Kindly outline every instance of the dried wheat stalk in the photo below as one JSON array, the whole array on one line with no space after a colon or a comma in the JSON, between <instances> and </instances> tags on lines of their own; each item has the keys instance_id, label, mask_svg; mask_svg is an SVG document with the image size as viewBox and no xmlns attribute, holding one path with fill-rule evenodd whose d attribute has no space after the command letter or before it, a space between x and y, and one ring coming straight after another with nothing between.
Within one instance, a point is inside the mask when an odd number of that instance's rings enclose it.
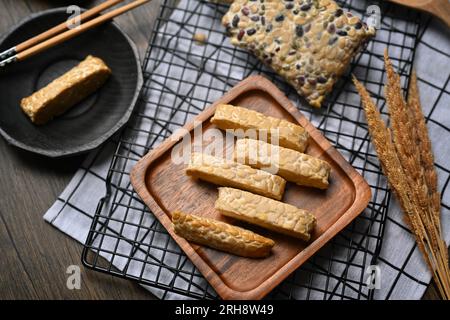
<instances>
[{"instance_id":1,"label":"dried wheat stalk","mask_svg":"<svg viewBox=\"0 0 450 320\"><path fill-rule=\"evenodd\" d=\"M400 76L394 71L386 49L384 54L387 77L387 82L385 86L385 96L388 106L391 123L391 128L387 127L370 95L362 84L353 76L353 81L360 95L365 111L371 137L384 172L388 179L389 183L397 198L405 215L405 219L414 235L419 249L422 253L435 281L440 293L444 299L450 299L450 272L448 262L448 251L442 234L440 218L440 197L437 187L437 174L434 167L434 159L424 117L421 108L416 76L414 71L411 80L408 101L405 101L401 88Z\"/></svg>"}]
</instances>

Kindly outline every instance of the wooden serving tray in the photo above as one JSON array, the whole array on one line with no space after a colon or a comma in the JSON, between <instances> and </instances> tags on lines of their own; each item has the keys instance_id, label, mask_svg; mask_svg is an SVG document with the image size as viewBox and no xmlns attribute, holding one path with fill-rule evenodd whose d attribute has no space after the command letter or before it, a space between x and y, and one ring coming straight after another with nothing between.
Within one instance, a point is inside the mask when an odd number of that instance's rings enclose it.
<instances>
[{"instance_id":1,"label":"wooden serving tray","mask_svg":"<svg viewBox=\"0 0 450 320\"><path fill-rule=\"evenodd\" d=\"M185 126L185 134L193 136L195 120L196 126L201 122L203 135L213 128L218 129L208 121L213 115L218 104L226 103L246 107L268 115L284 119L301 125L309 132L311 137L306 153L325 160L330 163L332 169L329 189L325 191L288 183L286 189L283 201L311 211L317 218L317 225L309 243L243 223L223 216L213 208L217 195L217 186L190 178L185 174L186 164L174 164L171 160L171 151L182 139L184 135L171 136L158 147L150 152L138 162L131 172L131 182L136 191L194 264L223 299L261 299L267 294L353 220L367 205L371 196L370 188L362 177L339 153L326 139L296 108L278 88L268 80L260 76L251 76L241 82ZM171 225L171 211L180 210L201 216L213 218L244 227L275 240L276 244L268 258L260 259L243 258L191 243L175 234Z\"/></svg>"}]
</instances>

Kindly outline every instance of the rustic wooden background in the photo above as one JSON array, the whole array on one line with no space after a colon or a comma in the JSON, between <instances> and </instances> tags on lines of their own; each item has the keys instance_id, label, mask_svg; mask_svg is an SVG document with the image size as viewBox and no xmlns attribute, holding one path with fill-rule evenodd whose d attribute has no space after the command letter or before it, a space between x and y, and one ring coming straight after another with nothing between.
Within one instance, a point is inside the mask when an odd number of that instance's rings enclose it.
<instances>
[{"instance_id":1,"label":"rustic wooden background","mask_svg":"<svg viewBox=\"0 0 450 320\"><path fill-rule=\"evenodd\" d=\"M42 217L64 188L83 160L84 155L60 160L52 160L21 151L8 145L0 137L0 253L0 299L155 299L152 295L135 283L86 269L81 264L80 257L82 246L45 222ZM69 0L0 0L0 35L29 14L47 9L75 3L89 8L102 0L83 1ZM152 23L158 13L158 0L115 19L136 43L142 58L146 49ZM80 265L82 282L80 290L69 290L66 286L67 277L66 270L68 265ZM432 284L425 294L424 299L439 299L437 292Z\"/></svg>"}]
</instances>

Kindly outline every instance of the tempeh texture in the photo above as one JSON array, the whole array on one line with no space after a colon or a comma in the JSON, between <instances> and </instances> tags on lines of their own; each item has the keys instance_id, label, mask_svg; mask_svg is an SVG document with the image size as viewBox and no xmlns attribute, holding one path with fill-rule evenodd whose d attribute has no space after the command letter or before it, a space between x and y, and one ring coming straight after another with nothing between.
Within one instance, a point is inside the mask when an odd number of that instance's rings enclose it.
<instances>
[{"instance_id":1,"label":"tempeh texture","mask_svg":"<svg viewBox=\"0 0 450 320\"><path fill-rule=\"evenodd\" d=\"M88 56L88 57L66 73L53 81L45 87L34 93L30 96L22 99L21 104L21 109L26 113L33 123L40 125L44 124L56 116L60 115L100 88L110 76L111 71L107 65L99 58Z\"/></svg>"},{"instance_id":2,"label":"tempeh texture","mask_svg":"<svg viewBox=\"0 0 450 320\"><path fill-rule=\"evenodd\" d=\"M331 167L327 162L309 155L285 148L269 144L265 142L251 139L238 139L235 146L234 159L236 162L243 163L252 167L264 170L282 177L288 181L294 182L299 185L315 187L321 189L326 189L329 185L329 178Z\"/></svg>"},{"instance_id":3,"label":"tempeh texture","mask_svg":"<svg viewBox=\"0 0 450 320\"><path fill-rule=\"evenodd\" d=\"M240 190L231 188L219 187L219 196L215 203L215 208L224 215L253 224L281 233L308 241L311 237L311 233L316 224L316 218L309 212L288 204Z\"/></svg>"},{"instance_id":4,"label":"tempeh texture","mask_svg":"<svg viewBox=\"0 0 450 320\"><path fill-rule=\"evenodd\" d=\"M333 0L294 0L290 1L272 0L261 1L243 0L235 0L223 18L222 22L231 38L231 43L237 46L245 48L253 53L262 61L283 77L314 107L320 107L324 98L331 90L337 80L347 68L351 60L371 37L375 35L375 29L366 25L359 17L343 10Z\"/></svg>"}]
</instances>

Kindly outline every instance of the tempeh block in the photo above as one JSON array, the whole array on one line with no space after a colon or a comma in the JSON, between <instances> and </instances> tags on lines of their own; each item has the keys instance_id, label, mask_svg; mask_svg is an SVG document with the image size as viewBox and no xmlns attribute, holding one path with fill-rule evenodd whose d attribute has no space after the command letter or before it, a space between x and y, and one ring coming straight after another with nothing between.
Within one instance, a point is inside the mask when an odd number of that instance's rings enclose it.
<instances>
[{"instance_id":1,"label":"tempeh block","mask_svg":"<svg viewBox=\"0 0 450 320\"><path fill-rule=\"evenodd\" d=\"M279 200L282 198L286 182L283 178L264 171L252 168L246 165L200 153L193 153L189 164L186 173L191 176L222 186L227 186L247 190L256 193Z\"/></svg>"},{"instance_id":2,"label":"tempeh block","mask_svg":"<svg viewBox=\"0 0 450 320\"><path fill-rule=\"evenodd\" d=\"M223 130L230 129L237 130L242 129L243 136L251 137L252 130L256 131L259 135L251 138L258 138L261 131L267 134L268 142L277 143L273 138L274 133L278 136L278 144L284 147L296 150L300 152L304 152L307 146L309 134L303 127L282 119L271 117L249 109L232 105L220 104L217 107L211 122Z\"/></svg>"},{"instance_id":3,"label":"tempeh block","mask_svg":"<svg viewBox=\"0 0 450 320\"><path fill-rule=\"evenodd\" d=\"M316 220L315 216L305 210L300 209L292 205L288 204L240 190L231 188L219 187L219 196L215 203L215 208L224 215L269 229L281 233L301 239L306 241L310 240L311 233L316 224Z\"/></svg>"},{"instance_id":4,"label":"tempeh block","mask_svg":"<svg viewBox=\"0 0 450 320\"><path fill-rule=\"evenodd\" d=\"M252 167L268 171L278 175L289 181L293 182L299 185L315 187L321 189L326 189L329 185L329 177L331 169L330 165L325 161L297 151L269 144L265 142L251 139L238 139L235 145L234 158L235 162L243 163Z\"/></svg>"},{"instance_id":5,"label":"tempeh block","mask_svg":"<svg viewBox=\"0 0 450 320\"><path fill-rule=\"evenodd\" d=\"M111 71L107 65L99 58L88 56L88 57L66 73L53 81L49 84L31 95L21 100L21 107L24 112L30 118L32 122L39 125L44 124L56 116L60 115L100 88L110 76Z\"/></svg>"},{"instance_id":6,"label":"tempeh block","mask_svg":"<svg viewBox=\"0 0 450 320\"><path fill-rule=\"evenodd\" d=\"M336 2L331 0L307 0L269 1L235 0L231 5L228 11L223 17L222 22L228 32L232 44L246 49L253 53L263 62L283 77L314 107L320 107L324 98L332 89L335 83L348 67L351 60L375 34L375 28L366 24L357 16L340 8Z\"/></svg>"},{"instance_id":7,"label":"tempeh block","mask_svg":"<svg viewBox=\"0 0 450 320\"><path fill-rule=\"evenodd\" d=\"M267 257L275 243L274 241L270 239L257 234L251 231L222 222L213 219L196 216L177 211L172 214L172 220L175 233L189 241L233 254L245 257L250 257L254 258Z\"/></svg>"}]
</instances>

